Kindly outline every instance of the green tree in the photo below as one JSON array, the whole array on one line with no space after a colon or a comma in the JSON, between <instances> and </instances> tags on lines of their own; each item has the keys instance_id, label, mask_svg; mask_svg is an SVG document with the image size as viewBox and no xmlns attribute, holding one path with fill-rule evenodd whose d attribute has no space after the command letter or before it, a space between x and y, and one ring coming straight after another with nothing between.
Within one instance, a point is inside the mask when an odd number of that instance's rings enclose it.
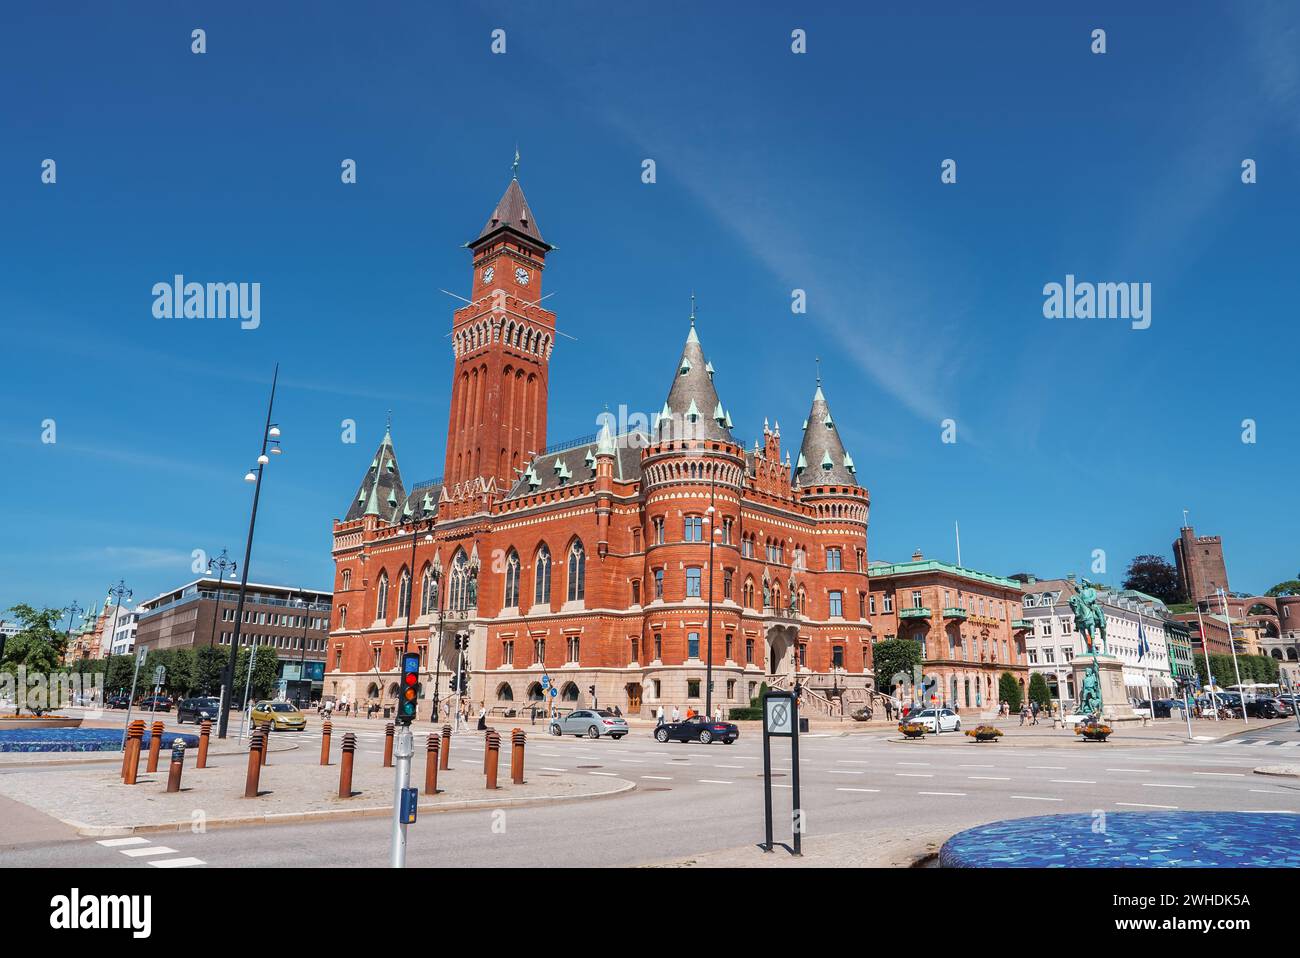
<instances>
[{"instance_id":1,"label":"green tree","mask_svg":"<svg viewBox=\"0 0 1300 958\"><path fill-rule=\"evenodd\" d=\"M261 645L256 647L256 653L253 664L251 691L248 686L249 664L249 648L242 648L239 653L234 684L234 700L238 703L243 703L247 694L247 699L253 701L269 697L275 689L279 658L277 652L273 647Z\"/></svg>"},{"instance_id":2,"label":"green tree","mask_svg":"<svg viewBox=\"0 0 1300 958\"><path fill-rule=\"evenodd\" d=\"M228 653L219 647L200 647L196 653L193 689L196 694L205 695L219 695L222 682L222 675L228 661Z\"/></svg>"},{"instance_id":3,"label":"green tree","mask_svg":"<svg viewBox=\"0 0 1300 958\"><path fill-rule=\"evenodd\" d=\"M105 694L110 695L119 693L130 694L135 665L135 655L113 655L106 661L105 680Z\"/></svg>"},{"instance_id":4,"label":"green tree","mask_svg":"<svg viewBox=\"0 0 1300 958\"><path fill-rule=\"evenodd\" d=\"M875 674L875 685L878 690L892 695L897 682L911 683L924 660L920 643L910 639L890 639L877 643L872 650L873 670Z\"/></svg>"},{"instance_id":5,"label":"green tree","mask_svg":"<svg viewBox=\"0 0 1300 958\"><path fill-rule=\"evenodd\" d=\"M1012 712L1016 712L1020 710L1022 703L1022 693L1018 682L1010 672L1003 672L999 678L998 692L1000 701L1006 701Z\"/></svg>"},{"instance_id":6,"label":"green tree","mask_svg":"<svg viewBox=\"0 0 1300 958\"><path fill-rule=\"evenodd\" d=\"M1278 583L1268 590L1265 594L1270 597L1289 596L1293 596L1300 595L1300 579L1294 579Z\"/></svg>"},{"instance_id":7,"label":"green tree","mask_svg":"<svg viewBox=\"0 0 1300 958\"><path fill-rule=\"evenodd\" d=\"M1137 590L1159 599L1167 604L1183 602L1177 571L1174 566L1162 557L1148 554L1135 557L1130 563L1123 582L1123 588Z\"/></svg>"},{"instance_id":8,"label":"green tree","mask_svg":"<svg viewBox=\"0 0 1300 958\"><path fill-rule=\"evenodd\" d=\"M1036 671L1031 677L1028 692L1028 696L1031 703L1036 703L1041 707L1048 707L1051 703L1051 692L1044 675Z\"/></svg>"},{"instance_id":9,"label":"green tree","mask_svg":"<svg viewBox=\"0 0 1300 958\"><path fill-rule=\"evenodd\" d=\"M61 617L61 610L48 608L38 609L26 604L19 604L10 608L24 628L10 638L5 646L3 661L0 661L0 670L15 676L21 666L29 674L38 673L50 677L61 669L62 659L67 647L67 638L55 625ZM37 715L46 710L39 704L33 705L29 700L26 707Z\"/></svg>"}]
</instances>

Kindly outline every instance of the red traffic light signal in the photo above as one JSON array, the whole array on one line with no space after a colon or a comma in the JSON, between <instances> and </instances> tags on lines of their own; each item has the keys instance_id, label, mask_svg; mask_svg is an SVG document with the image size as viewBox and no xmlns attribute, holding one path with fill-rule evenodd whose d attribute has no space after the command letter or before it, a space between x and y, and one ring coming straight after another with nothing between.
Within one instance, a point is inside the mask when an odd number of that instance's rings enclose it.
<instances>
[{"instance_id":1,"label":"red traffic light signal","mask_svg":"<svg viewBox=\"0 0 1300 958\"><path fill-rule=\"evenodd\" d=\"M402 675L398 708L396 718L399 724L409 725L416 718L420 661L418 653L408 652L402 655Z\"/></svg>"}]
</instances>

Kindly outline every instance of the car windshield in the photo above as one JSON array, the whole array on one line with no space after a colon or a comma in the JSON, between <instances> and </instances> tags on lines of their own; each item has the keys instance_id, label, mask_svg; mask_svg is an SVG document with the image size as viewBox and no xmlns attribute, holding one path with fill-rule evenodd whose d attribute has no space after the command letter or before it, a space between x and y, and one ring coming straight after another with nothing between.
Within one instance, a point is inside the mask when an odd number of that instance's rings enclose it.
<instances>
[{"instance_id":1,"label":"car windshield","mask_svg":"<svg viewBox=\"0 0 1300 958\"><path fill-rule=\"evenodd\" d=\"M596 714L602 717L614 718L617 717L612 711L608 710L599 710Z\"/></svg>"},{"instance_id":2,"label":"car windshield","mask_svg":"<svg viewBox=\"0 0 1300 958\"><path fill-rule=\"evenodd\" d=\"M288 703L273 703L270 707L270 711L280 712L284 713L297 711L295 707Z\"/></svg>"}]
</instances>

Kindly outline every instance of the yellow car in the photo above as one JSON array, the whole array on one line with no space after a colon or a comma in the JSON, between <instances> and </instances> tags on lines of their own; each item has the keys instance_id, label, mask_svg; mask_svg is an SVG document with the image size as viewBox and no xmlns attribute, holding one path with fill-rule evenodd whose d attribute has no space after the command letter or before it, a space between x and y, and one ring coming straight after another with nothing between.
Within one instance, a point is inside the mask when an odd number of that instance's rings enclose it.
<instances>
[{"instance_id":1,"label":"yellow car","mask_svg":"<svg viewBox=\"0 0 1300 958\"><path fill-rule=\"evenodd\" d=\"M288 702L276 701L261 701L256 704L251 712L251 719L253 724L258 726L269 723L275 731L284 730L292 730L301 731L305 729L306 719L302 712Z\"/></svg>"}]
</instances>

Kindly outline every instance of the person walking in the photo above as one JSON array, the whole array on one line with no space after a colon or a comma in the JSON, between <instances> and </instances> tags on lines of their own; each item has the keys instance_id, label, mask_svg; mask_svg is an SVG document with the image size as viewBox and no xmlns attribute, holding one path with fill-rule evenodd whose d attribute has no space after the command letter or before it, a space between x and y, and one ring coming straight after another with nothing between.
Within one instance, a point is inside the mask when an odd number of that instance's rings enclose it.
<instances>
[{"instance_id":1,"label":"person walking","mask_svg":"<svg viewBox=\"0 0 1300 958\"><path fill-rule=\"evenodd\" d=\"M672 718L672 722L675 724L680 722L681 718L681 714L678 706L674 705L671 712Z\"/></svg>"},{"instance_id":2,"label":"person walking","mask_svg":"<svg viewBox=\"0 0 1300 958\"><path fill-rule=\"evenodd\" d=\"M665 723L665 711L661 703L656 710L656 727L661 726Z\"/></svg>"},{"instance_id":3,"label":"person walking","mask_svg":"<svg viewBox=\"0 0 1300 958\"><path fill-rule=\"evenodd\" d=\"M485 731L487 727L487 710L484 702L481 702L479 712L477 729L480 731Z\"/></svg>"},{"instance_id":4,"label":"person walking","mask_svg":"<svg viewBox=\"0 0 1300 958\"><path fill-rule=\"evenodd\" d=\"M1026 723L1029 716L1029 712L1028 707L1022 705L1022 709L1020 711L1020 726L1023 727Z\"/></svg>"}]
</instances>

